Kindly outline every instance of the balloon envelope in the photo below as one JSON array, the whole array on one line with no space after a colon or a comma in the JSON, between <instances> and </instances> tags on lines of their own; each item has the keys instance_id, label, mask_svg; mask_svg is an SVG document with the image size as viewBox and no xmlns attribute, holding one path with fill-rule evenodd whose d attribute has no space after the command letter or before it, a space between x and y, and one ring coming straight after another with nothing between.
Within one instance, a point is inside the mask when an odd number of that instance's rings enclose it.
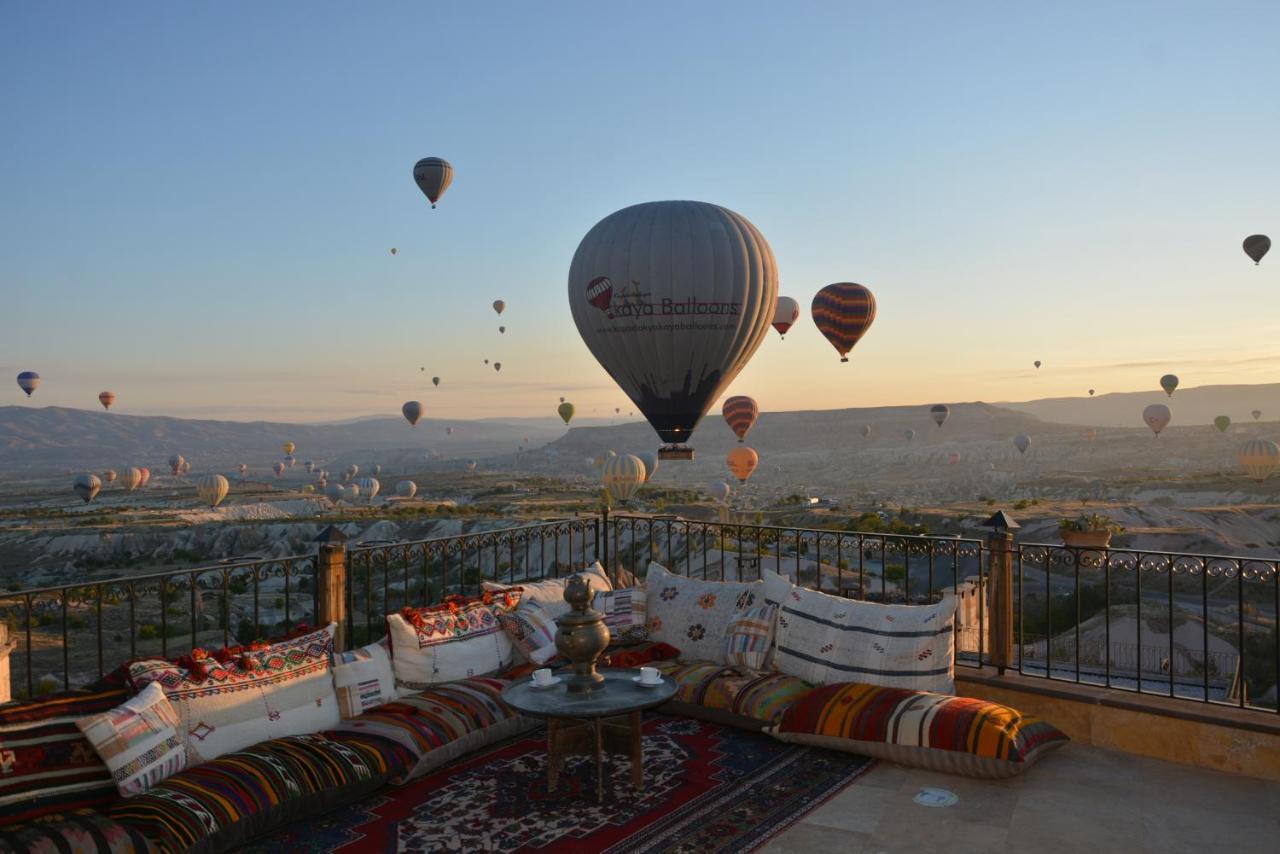
<instances>
[{"instance_id":1,"label":"balloon envelope","mask_svg":"<svg viewBox=\"0 0 1280 854\"><path fill-rule=\"evenodd\" d=\"M627 502L644 482L645 466L635 455L625 454L607 459L603 468L603 483L610 496L620 502Z\"/></svg>"},{"instance_id":2,"label":"balloon envelope","mask_svg":"<svg viewBox=\"0 0 1280 854\"><path fill-rule=\"evenodd\" d=\"M1259 438L1252 438L1245 442L1237 452L1237 459L1239 463L1251 479L1258 483L1263 482L1274 470L1280 461L1280 446L1270 440Z\"/></svg>"},{"instance_id":3,"label":"balloon envelope","mask_svg":"<svg viewBox=\"0 0 1280 854\"><path fill-rule=\"evenodd\" d=\"M149 482L151 472L149 468L145 467L139 467L141 478L139 483L139 487L145 487Z\"/></svg>"},{"instance_id":4,"label":"balloon envelope","mask_svg":"<svg viewBox=\"0 0 1280 854\"><path fill-rule=\"evenodd\" d=\"M136 467L123 467L118 474L121 487L130 493L143 484L143 479L142 470Z\"/></svg>"},{"instance_id":5,"label":"balloon envelope","mask_svg":"<svg viewBox=\"0 0 1280 854\"><path fill-rule=\"evenodd\" d=\"M1024 455L1031 444L1031 438L1025 434L1019 434L1013 439L1013 443L1020 453Z\"/></svg>"},{"instance_id":6,"label":"balloon envelope","mask_svg":"<svg viewBox=\"0 0 1280 854\"><path fill-rule=\"evenodd\" d=\"M863 438L868 438L872 431L872 427L868 424L863 424L860 429L860 433Z\"/></svg>"},{"instance_id":7,"label":"balloon envelope","mask_svg":"<svg viewBox=\"0 0 1280 854\"><path fill-rule=\"evenodd\" d=\"M665 443L686 443L702 417L758 349L768 331L777 302L777 270L772 251L760 232L742 215L715 205L692 201L663 201L635 205L606 216L587 233L574 254L568 277L568 297L575 324L589 350L633 402Z\"/></svg>"},{"instance_id":8,"label":"balloon envelope","mask_svg":"<svg viewBox=\"0 0 1280 854\"><path fill-rule=\"evenodd\" d=\"M101 478L105 484L111 484L117 479L118 475L115 470L105 470L101 476Z\"/></svg>"},{"instance_id":9,"label":"balloon envelope","mask_svg":"<svg viewBox=\"0 0 1280 854\"><path fill-rule=\"evenodd\" d=\"M913 429L906 429L903 434L907 441L913 440L917 432Z\"/></svg>"},{"instance_id":10,"label":"balloon envelope","mask_svg":"<svg viewBox=\"0 0 1280 854\"><path fill-rule=\"evenodd\" d=\"M283 451L286 455L292 455L296 447L294 443L290 441L284 442L282 447Z\"/></svg>"},{"instance_id":11,"label":"balloon envelope","mask_svg":"<svg viewBox=\"0 0 1280 854\"><path fill-rule=\"evenodd\" d=\"M416 494L417 490L417 486L415 482L411 480L401 480L396 485L396 491L398 496L404 498L413 498Z\"/></svg>"},{"instance_id":12,"label":"balloon envelope","mask_svg":"<svg viewBox=\"0 0 1280 854\"><path fill-rule=\"evenodd\" d=\"M366 499L371 500L377 495L380 489L380 483L376 477L362 477L356 483L361 493Z\"/></svg>"},{"instance_id":13,"label":"balloon envelope","mask_svg":"<svg viewBox=\"0 0 1280 854\"><path fill-rule=\"evenodd\" d=\"M1221 432L1225 432L1230 427L1231 419L1225 415L1220 415L1215 417L1213 422L1215 427Z\"/></svg>"},{"instance_id":14,"label":"balloon envelope","mask_svg":"<svg viewBox=\"0 0 1280 854\"><path fill-rule=\"evenodd\" d=\"M325 496L335 503L343 499L345 492L345 488L341 484L335 483L330 483L325 488Z\"/></svg>"},{"instance_id":15,"label":"balloon envelope","mask_svg":"<svg viewBox=\"0 0 1280 854\"><path fill-rule=\"evenodd\" d=\"M660 463L658 453L651 451L634 454L644 465L645 471L644 482L649 482L658 469Z\"/></svg>"},{"instance_id":16,"label":"balloon envelope","mask_svg":"<svg viewBox=\"0 0 1280 854\"><path fill-rule=\"evenodd\" d=\"M504 300L499 299L493 302L492 306L496 313L500 315L505 309L505 305L506 305Z\"/></svg>"},{"instance_id":17,"label":"balloon envelope","mask_svg":"<svg viewBox=\"0 0 1280 854\"><path fill-rule=\"evenodd\" d=\"M562 402L557 408L557 412L567 426L569 424L575 413L575 407L570 403Z\"/></svg>"},{"instance_id":18,"label":"balloon envelope","mask_svg":"<svg viewBox=\"0 0 1280 854\"><path fill-rule=\"evenodd\" d=\"M285 469L285 465L282 461L278 461L273 464L272 468L275 475L278 479L281 476Z\"/></svg>"},{"instance_id":19,"label":"balloon envelope","mask_svg":"<svg viewBox=\"0 0 1280 854\"><path fill-rule=\"evenodd\" d=\"M89 503L97 495L101 488L101 481L95 474L81 474L76 476L73 482L73 490L85 503Z\"/></svg>"},{"instance_id":20,"label":"balloon envelope","mask_svg":"<svg viewBox=\"0 0 1280 854\"><path fill-rule=\"evenodd\" d=\"M172 473L177 476L181 471L185 460L181 455L175 454L170 457L168 461L171 468Z\"/></svg>"},{"instance_id":21,"label":"balloon envelope","mask_svg":"<svg viewBox=\"0 0 1280 854\"><path fill-rule=\"evenodd\" d=\"M1151 404L1144 409L1142 415L1143 420L1157 436L1171 422L1171 413L1168 407L1163 404Z\"/></svg>"},{"instance_id":22,"label":"balloon envelope","mask_svg":"<svg viewBox=\"0 0 1280 854\"><path fill-rule=\"evenodd\" d=\"M430 202L432 208L436 208L436 203L450 185L453 177L453 168L449 162L441 158L435 157L427 157L418 161L413 168L413 177L417 185Z\"/></svg>"},{"instance_id":23,"label":"balloon envelope","mask_svg":"<svg viewBox=\"0 0 1280 854\"><path fill-rule=\"evenodd\" d=\"M821 289L814 297L811 306L811 314L816 325L840 355L842 363L848 361L847 355L874 322L876 315L876 301L870 290L860 284L844 282L829 285Z\"/></svg>"},{"instance_id":24,"label":"balloon envelope","mask_svg":"<svg viewBox=\"0 0 1280 854\"><path fill-rule=\"evenodd\" d=\"M416 426L422 416L424 408L421 402L412 400L405 402L402 406L402 413L405 418L412 426Z\"/></svg>"},{"instance_id":25,"label":"balloon envelope","mask_svg":"<svg viewBox=\"0 0 1280 854\"><path fill-rule=\"evenodd\" d=\"M1174 391L1177 387L1179 383L1179 379L1176 375L1170 374L1166 374L1161 377L1159 382L1162 389L1166 391L1167 395L1171 397Z\"/></svg>"},{"instance_id":26,"label":"balloon envelope","mask_svg":"<svg viewBox=\"0 0 1280 854\"><path fill-rule=\"evenodd\" d=\"M432 381L433 385L438 387L440 383L440 377L436 376L432 376Z\"/></svg>"},{"instance_id":27,"label":"balloon envelope","mask_svg":"<svg viewBox=\"0 0 1280 854\"><path fill-rule=\"evenodd\" d=\"M933 405L930 410L930 414L932 419L938 427L942 427L949 416L949 407L945 405Z\"/></svg>"},{"instance_id":28,"label":"balloon envelope","mask_svg":"<svg viewBox=\"0 0 1280 854\"><path fill-rule=\"evenodd\" d=\"M212 508L217 507L225 498L229 491L229 483L226 477L220 474L206 475L197 485L197 492L201 501L207 504Z\"/></svg>"},{"instance_id":29,"label":"balloon envelope","mask_svg":"<svg viewBox=\"0 0 1280 854\"><path fill-rule=\"evenodd\" d=\"M722 410L723 417L737 437L739 442L743 442L746 436L758 418L759 408L755 400L751 397L738 395L727 399L723 405Z\"/></svg>"},{"instance_id":30,"label":"balloon envelope","mask_svg":"<svg viewBox=\"0 0 1280 854\"><path fill-rule=\"evenodd\" d=\"M953 452L948 455L948 460L950 464L955 465L960 461L961 457L959 453Z\"/></svg>"},{"instance_id":31,"label":"balloon envelope","mask_svg":"<svg viewBox=\"0 0 1280 854\"><path fill-rule=\"evenodd\" d=\"M722 482L713 482L707 486L707 491L712 497L721 502L726 501L731 493L731 487L728 483Z\"/></svg>"},{"instance_id":32,"label":"balloon envelope","mask_svg":"<svg viewBox=\"0 0 1280 854\"><path fill-rule=\"evenodd\" d=\"M785 334L798 319L800 310L798 302L791 297L779 296L776 302L772 325L775 330L779 332L781 338L785 338Z\"/></svg>"},{"instance_id":33,"label":"balloon envelope","mask_svg":"<svg viewBox=\"0 0 1280 854\"><path fill-rule=\"evenodd\" d=\"M745 483L757 467L759 462L759 456L754 449L744 446L731 449L726 458L727 465L732 473L738 478L741 483Z\"/></svg>"},{"instance_id":34,"label":"balloon envelope","mask_svg":"<svg viewBox=\"0 0 1280 854\"><path fill-rule=\"evenodd\" d=\"M1035 368L1039 369L1041 366L1041 361L1036 359L1033 363Z\"/></svg>"},{"instance_id":35,"label":"balloon envelope","mask_svg":"<svg viewBox=\"0 0 1280 854\"><path fill-rule=\"evenodd\" d=\"M117 396L111 391L103 391L98 396L99 401L105 410L109 410L115 401Z\"/></svg>"},{"instance_id":36,"label":"balloon envelope","mask_svg":"<svg viewBox=\"0 0 1280 854\"><path fill-rule=\"evenodd\" d=\"M1246 254L1258 265L1262 259L1267 253L1271 246L1271 239L1266 235L1256 234L1248 237L1243 241L1243 248Z\"/></svg>"},{"instance_id":37,"label":"balloon envelope","mask_svg":"<svg viewBox=\"0 0 1280 854\"><path fill-rule=\"evenodd\" d=\"M38 388L41 382L40 376L35 371L23 371L17 375L17 383L21 389L25 392L26 396L30 397L34 391Z\"/></svg>"},{"instance_id":38,"label":"balloon envelope","mask_svg":"<svg viewBox=\"0 0 1280 854\"><path fill-rule=\"evenodd\" d=\"M1259 420L1262 414L1261 410L1256 409L1251 411L1251 415L1254 420Z\"/></svg>"}]
</instances>

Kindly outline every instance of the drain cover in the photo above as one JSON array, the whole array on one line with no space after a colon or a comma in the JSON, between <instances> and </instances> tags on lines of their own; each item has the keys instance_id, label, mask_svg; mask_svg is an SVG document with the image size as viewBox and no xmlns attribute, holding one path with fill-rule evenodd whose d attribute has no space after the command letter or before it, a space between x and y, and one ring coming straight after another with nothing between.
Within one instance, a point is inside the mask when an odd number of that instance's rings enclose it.
<instances>
[{"instance_id":1,"label":"drain cover","mask_svg":"<svg viewBox=\"0 0 1280 854\"><path fill-rule=\"evenodd\" d=\"M926 788L919 791L913 800L918 804L929 807L950 807L957 803L959 799L954 792L939 788Z\"/></svg>"}]
</instances>

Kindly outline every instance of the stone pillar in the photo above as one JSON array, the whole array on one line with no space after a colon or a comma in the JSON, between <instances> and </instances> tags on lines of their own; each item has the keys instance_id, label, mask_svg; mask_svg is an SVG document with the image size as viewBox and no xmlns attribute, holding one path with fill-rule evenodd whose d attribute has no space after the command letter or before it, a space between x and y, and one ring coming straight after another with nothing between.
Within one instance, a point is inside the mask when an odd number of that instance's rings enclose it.
<instances>
[{"instance_id":1,"label":"stone pillar","mask_svg":"<svg viewBox=\"0 0 1280 854\"><path fill-rule=\"evenodd\" d=\"M990 643L987 653L987 660L996 666L999 675L1003 675L1007 668L1014 666L1015 660L1013 653L1014 632L1013 551L1013 534L1006 530L997 530L989 534L987 542L988 554L987 603L988 636Z\"/></svg>"},{"instance_id":2,"label":"stone pillar","mask_svg":"<svg viewBox=\"0 0 1280 854\"><path fill-rule=\"evenodd\" d=\"M336 621L335 650L347 650L346 548L342 542L330 543L321 543L316 562L316 624L321 627Z\"/></svg>"}]
</instances>

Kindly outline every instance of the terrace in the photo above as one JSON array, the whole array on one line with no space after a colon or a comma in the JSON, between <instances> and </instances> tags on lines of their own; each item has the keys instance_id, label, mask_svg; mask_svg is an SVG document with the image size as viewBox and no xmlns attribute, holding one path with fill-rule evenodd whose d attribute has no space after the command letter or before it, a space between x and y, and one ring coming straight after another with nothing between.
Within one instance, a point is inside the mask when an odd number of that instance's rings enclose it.
<instances>
[{"instance_id":1,"label":"terrace","mask_svg":"<svg viewBox=\"0 0 1280 854\"><path fill-rule=\"evenodd\" d=\"M714 580L755 580L765 568L790 576L797 584L854 598L926 604L952 592L958 600L956 692L1004 703L1052 721L1074 740L1024 775L1006 780L979 780L881 763L770 842L767 850L918 850L945 843L950 850L1271 850L1280 827L1280 728L1277 560L1118 549L1095 550L1017 542L1009 531L994 530L986 540L776 527L636 515L606 515L463 533L453 537L406 543L344 543L332 536L313 554L266 560L231 560L212 566L0 595L14 647L9 660L14 695L34 695L52 684L85 685L130 657L179 655L195 647L243 642L297 625L339 621L339 646L352 649L381 635L383 614L457 593L476 593L482 581L519 582L559 576L598 559L619 580L643 575L651 558L681 574ZM931 808L914 800L926 788L957 794L955 805Z\"/></svg>"}]
</instances>

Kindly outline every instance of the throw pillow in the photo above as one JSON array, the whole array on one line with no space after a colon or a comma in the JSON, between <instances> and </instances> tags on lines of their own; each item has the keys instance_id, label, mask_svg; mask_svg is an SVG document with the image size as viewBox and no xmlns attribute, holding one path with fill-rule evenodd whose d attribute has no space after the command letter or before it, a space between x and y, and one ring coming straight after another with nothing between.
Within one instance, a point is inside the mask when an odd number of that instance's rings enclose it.
<instances>
[{"instance_id":1,"label":"throw pillow","mask_svg":"<svg viewBox=\"0 0 1280 854\"><path fill-rule=\"evenodd\" d=\"M530 662L540 666L556 655L555 636L558 626L542 604L535 600L523 601L515 611L499 613L498 618L501 625L517 648Z\"/></svg>"},{"instance_id":2,"label":"throw pillow","mask_svg":"<svg viewBox=\"0 0 1280 854\"><path fill-rule=\"evenodd\" d=\"M535 601L542 605L553 620L569 612L570 607L563 597L568 575L579 574L587 576L593 592L613 590L613 586L601 564L597 561L587 568L556 578L533 582L521 582L517 585L521 591L521 601ZM482 583L483 590L490 592L499 592L507 590L510 586L488 581Z\"/></svg>"},{"instance_id":3,"label":"throw pillow","mask_svg":"<svg viewBox=\"0 0 1280 854\"><path fill-rule=\"evenodd\" d=\"M224 662L197 649L186 666L161 659L136 661L129 665L130 680L139 692L152 682L158 682L178 713L186 739L189 766L269 739L317 732L335 727L340 720L331 669L334 623L325 628L276 643L255 643Z\"/></svg>"},{"instance_id":4,"label":"throw pillow","mask_svg":"<svg viewBox=\"0 0 1280 854\"><path fill-rule=\"evenodd\" d=\"M597 592L593 598L592 607L605 615L605 623L611 634L611 643L620 644L642 643L648 640L646 604L646 594L642 587Z\"/></svg>"},{"instance_id":5,"label":"throw pillow","mask_svg":"<svg viewBox=\"0 0 1280 854\"><path fill-rule=\"evenodd\" d=\"M160 685L152 681L141 693L110 711L80 719L76 725L84 734L113 775L118 789L123 797L141 794L161 781L186 767L186 748L178 716Z\"/></svg>"},{"instance_id":6,"label":"throw pillow","mask_svg":"<svg viewBox=\"0 0 1280 854\"><path fill-rule=\"evenodd\" d=\"M681 650L681 661L708 661L724 665L726 661L726 641L728 626L737 610L756 605L763 592L763 582L715 582L695 579L673 574L655 562L650 562L646 578L646 605L649 634L652 640L667 643Z\"/></svg>"},{"instance_id":7,"label":"throw pillow","mask_svg":"<svg viewBox=\"0 0 1280 854\"><path fill-rule=\"evenodd\" d=\"M387 618L396 686L401 697L422 691L436 684L462 679L496 674L511 666L515 650L497 615L517 609L522 593L521 588L510 588L497 595L489 591L478 597L455 597L439 605L422 608L408 608Z\"/></svg>"},{"instance_id":8,"label":"throw pillow","mask_svg":"<svg viewBox=\"0 0 1280 854\"><path fill-rule=\"evenodd\" d=\"M734 614L728 626L725 658L726 664L737 669L741 672L750 674L768 670L779 606L764 604L742 609Z\"/></svg>"},{"instance_id":9,"label":"throw pillow","mask_svg":"<svg viewBox=\"0 0 1280 854\"><path fill-rule=\"evenodd\" d=\"M853 600L789 585L790 589L782 599L777 620L774 668L816 685L855 681L890 687L953 693L954 641L952 624L957 601L950 595L938 603L924 606L890 605ZM766 581L766 597L775 588Z\"/></svg>"},{"instance_id":10,"label":"throw pillow","mask_svg":"<svg viewBox=\"0 0 1280 854\"><path fill-rule=\"evenodd\" d=\"M333 675L339 709L342 718L347 719L357 717L367 710L397 700L391 657L381 641L354 650L335 653Z\"/></svg>"}]
</instances>

